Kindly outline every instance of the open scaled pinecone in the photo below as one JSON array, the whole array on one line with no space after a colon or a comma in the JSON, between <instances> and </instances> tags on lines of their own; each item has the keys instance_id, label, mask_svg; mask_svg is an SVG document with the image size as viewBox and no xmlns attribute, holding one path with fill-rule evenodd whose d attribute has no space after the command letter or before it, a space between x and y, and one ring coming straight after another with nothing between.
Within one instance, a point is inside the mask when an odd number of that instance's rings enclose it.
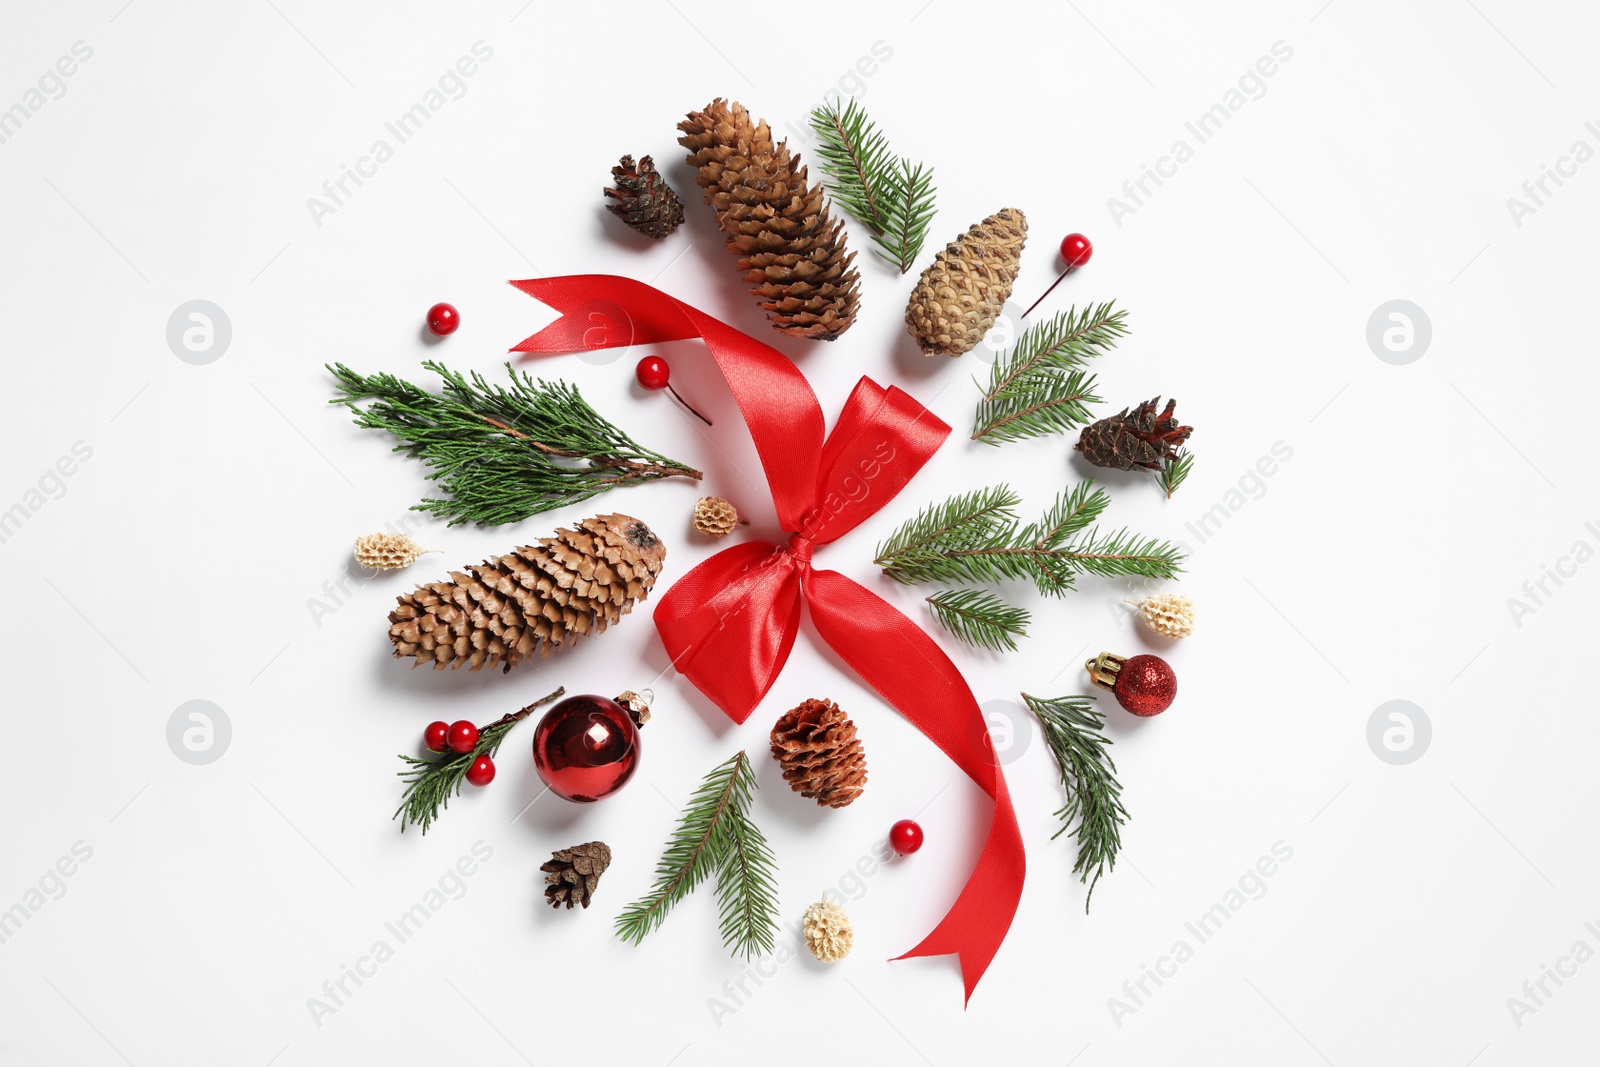
<instances>
[{"instance_id":1,"label":"open scaled pinecone","mask_svg":"<svg viewBox=\"0 0 1600 1067\"><path fill-rule=\"evenodd\" d=\"M755 124L744 106L717 98L703 110L690 112L678 127L707 204L714 209L729 251L738 257L738 266L777 331L790 336L833 341L854 323L859 301L859 274L852 266L854 255L847 250L843 221L832 219L821 185L810 185L798 154L789 152L786 142L775 142L767 122Z\"/></svg>"},{"instance_id":2,"label":"open scaled pinecone","mask_svg":"<svg viewBox=\"0 0 1600 1067\"><path fill-rule=\"evenodd\" d=\"M1176 401L1171 399L1160 413L1156 411L1158 397L1086 426L1074 447L1092 464L1126 471L1138 468L1161 470L1164 460L1177 459L1177 449L1192 434L1192 427L1180 425L1174 414Z\"/></svg>"},{"instance_id":3,"label":"open scaled pinecone","mask_svg":"<svg viewBox=\"0 0 1600 1067\"><path fill-rule=\"evenodd\" d=\"M415 657L417 667L430 662L435 669L468 667L473 671L503 663L505 671L535 652L544 658L553 650L574 644L581 636L599 634L648 596L664 562L665 547L649 527L639 520L621 513L585 519L574 529L559 529L556 535L451 574L451 581L427 583L398 598L398 606L390 614L390 635L396 658Z\"/></svg>"},{"instance_id":4,"label":"open scaled pinecone","mask_svg":"<svg viewBox=\"0 0 1600 1067\"><path fill-rule=\"evenodd\" d=\"M545 898L551 908L559 908L564 904L568 910L578 905L587 910L600 878L611 862L612 855L608 845L599 840L555 851L551 860L541 865L540 870L546 874Z\"/></svg>"},{"instance_id":5,"label":"open scaled pinecone","mask_svg":"<svg viewBox=\"0 0 1600 1067\"><path fill-rule=\"evenodd\" d=\"M1023 212L1008 207L982 220L948 245L922 273L908 303L904 321L924 354L958 357L975 347L992 326L1010 295L1020 268L1020 258L1028 227Z\"/></svg>"},{"instance_id":6,"label":"open scaled pinecone","mask_svg":"<svg viewBox=\"0 0 1600 1067\"><path fill-rule=\"evenodd\" d=\"M612 168L614 188L604 188L604 195L614 202L606 204L608 210L637 232L656 239L668 237L684 220L684 209L680 200L657 170L650 155L643 156L636 165L631 155L623 155L619 165Z\"/></svg>"},{"instance_id":7,"label":"open scaled pinecone","mask_svg":"<svg viewBox=\"0 0 1600 1067\"><path fill-rule=\"evenodd\" d=\"M837 705L828 700L810 699L781 716L771 731L771 752L783 767L783 776L795 792L816 800L819 805L837 808L845 807L861 795L867 780L866 760L855 725Z\"/></svg>"}]
</instances>

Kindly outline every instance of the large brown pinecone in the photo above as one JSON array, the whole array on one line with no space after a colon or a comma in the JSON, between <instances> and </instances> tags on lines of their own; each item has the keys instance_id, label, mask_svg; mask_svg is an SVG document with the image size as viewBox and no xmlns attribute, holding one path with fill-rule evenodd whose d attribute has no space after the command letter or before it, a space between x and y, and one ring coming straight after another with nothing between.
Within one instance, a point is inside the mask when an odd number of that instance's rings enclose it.
<instances>
[{"instance_id":1,"label":"large brown pinecone","mask_svg":"<svg viewBox=\"0 0 1600 1067\"><path fill-rule=\"evenodd\" d=\"M648 595L665 559L665 547L645 523L624 514L609 514L585 520L575 529L559 529L555 535L451 575L451 581L428 583L398 598L398 607L390 613L390 636L397 658L415 656L417 666L430 662L436 669L503 665L506 671L536 651L542 658L588 634L599 634Z\"/></svg>"},{"instance_id":2,"label":"large brown pinecone","mask_svg":"<svg viewBox=\"0 0 1600 1067\"><path fill-rule=\"evenodd\" d=\"M684 220L684 209L680 200L656 169L651 155L642 156L636 166L632 155L624 155L612 171L615 187L602 190L605 196L613 201L606 208L638 233L657 239L668 237Z\"/></svg>"},{"instance_id":3,"label":"large brown pinecone","mask_svg":"<svg viewBox=\"0 0 1600 1067\"><path fill-rule=\"evenodd\" d=\"M771 752L783 767L783 776L795 792L817 801L819 805L841 808L853 802L863 791L867 778L866 760L855 725L839 707L829 700L809 699L782 716L771 730Z\"/></svg>"},{"instance_id":4,"label":"large brown pinecone","mask_svg":"<svg viewBox=\"0 0 1600 1067\"><path fill-rule=\"evenodd\" d=\"M1027 229L1024 213L1008 207L976 224L939 253L922 274L911 295L905 315L906 326L925 355L961 356L979 343L998 317L1017 277Z\"/></svg>"},{"instance_id":5,"label":"large brown pinecone","mask_svg":"<svg viewBox=\"0 0 1600 1067\"><path fill-rule=\"evenodd\" d=\"M587 910L600 878L611 862L612 855L608 845L600 841L593 841L554 852L551 860L541 865L540 870L546 874L545 898L552 908L560 908L563 904L569 910L577 904Z\"/></svg>"},{"instance_id":6,"label":"large brown pinecone","mask_svg":"<svg viewBox=\"0 0 1600 1067\"><path fill-rule=\"evenodd\" d=\"M1177 448L1192 434L1192 427L1180 425L1174 414L1176 401L1171 399L1160 413L1156 412L1157 397L1130 410L1126 408L1119 414L1102 419L1084 428L1074 448L1095 465L1122 470L1138 468L1161 470L1164 460L1177 458Z\"/></svg>"},{"instance_id":7,"label":"large brown pinecone","mask_svg":"<svg viewBox=\"0 0 1600 1067\"><path fill-rule=\"evenodd\" d=\"M774 139L766 121L755 125L744 106L718 98L703 110L691 112L678 126L707 203L714 208L729 250L738 257L738 266L777 330L791 336L833 341L853 324L858 306L859 275L852 265L854 254L847 251L843 221L832 219L821 185L811 186L799 155Z\"/></svg>"}]
</instances>

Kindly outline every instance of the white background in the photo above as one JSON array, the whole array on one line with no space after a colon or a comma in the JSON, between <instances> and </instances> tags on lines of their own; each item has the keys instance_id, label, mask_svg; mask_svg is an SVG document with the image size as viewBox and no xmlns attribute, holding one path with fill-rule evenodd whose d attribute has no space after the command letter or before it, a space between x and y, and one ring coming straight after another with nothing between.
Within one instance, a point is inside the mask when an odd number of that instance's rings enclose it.
<instances>
[{"instance_id":1,"label":"white background","mask_svg":"<svg viewBox=\"0 0 1600 1067\"><path fill-rule=\"evenodd\" d=\"M0 43L0 108L11 106L81 40L94 54L0 149L8 398L0 505L42 503L0 547L9 663L0 909L44 901L0 948L1 1060L19 1064L586 1063L1487 1064L1591 1062L1600 964L1586 963L1536 1005L1521 988L1586 941L1596 905L1592 562L1532 602L1522 590L1592 532L1596 166L1581 168L1518 225L1505 203L1600 119L1590 48L1600 21L1586 5L1453 0L1263 3L786 5L311 4L111 2L13 7ZM875 574L873 545L930 499L1010 477L1034 511L1087 471L1058 438L991 448L964 442L982 363L920 358L900 325L911 283L862 251L863 316L832 346L776 341L741 288L674 141L682 112L731 95L781 127L838 90L857 93L900 150L937 168L941 208L925 254L1004 205L1026 210L1032 230L1017 296L1027 302L1053 279L1060 235L1083 230L1098 250L1048 307L1115 298L1129 309L1132 335L1097 367L1109 409L1163 393L1195 427L1196 473L1170 503L1145 479L1111 476L1110 523L1188 543L1199 634L1163 648L1121 611L1122 585L1091 578L1066 602L1041 604L1024 651L1003 658L945 643L984 702L1085 691L1081 661L1101 649L1167 654L1183 682L1177 706L1151 722L1108 709L1130 812L1122 862L1085 913L1069 840L1050 841L1061 791L1046 749L1022 727L1006 769L1029 848L1029 877L1011 934L966 1011L954 959L885 962L918 942L953 900L988 822L988 803L914 730L821 654L809 627L764 707L736 730L665 666L646 606L600 642L510 675L413 672L389 658L385 616L395 593L604 509L640 515L669 539L668 582L713 550L686 528L697 495L728 495L776 536L759 470L728 396L693 343L666 346L679 388L717 421L707 437L667 398L632 385L631 362L545 361L648 445L707 469L705 484L658 483L501 529L418 527L437 554L397 577L347 579L350 541L401 519L426 489L421 469L330 406L327 360L421 377L422 358L488 371L550 316L506 279L600 270L649 280L795 355L831 419L860 374L903 385L958 429L949 445L876 520L818 554L925 621L922 595ZM826 889L844 893L857 930L855 955L833 968L791 958L759 986L721 947L705 891L637 949L611 936L613 915L643 889L680 804L704 772L742 746L757 758L758 815L778 854L786 922ZM398 761L431 718L491 720L559 684L574 692L657 689L641 774L616 798L582 809L539 794L524 726L507 741L493 787L461 798L426 839L391 824ZM764 746L772 719L809 695L837 699L859 722L873 777L858 804L826 813L786 791ZM464 88L319 226L307 205L480 39L494 51ZM599 190L620 153L654 153L690 210L673 239L647 245L604 214ZM1216 135L1118 226L1106 206L1280 40L1294 52ZM308 1005L480 840L494 853L415 937L320 1021ZM537 867L553 849L598 837L616 852L590 912L544 909ZM1432 346L1406 367L1380 362L1365 340L1369 315L1391 298L1415 301L1432 321ZM173 309L199 297L226 310L233 342L206 367L176 359L164 335ZM194 698L220 705L233 729L222 759L191 767L168 750L168 717ZM1392 698L1421 706L1434 733L1422 759L1393 767L1368 748L1368 717ZM1280 843L1293 853L1206 944L1185 930ZM921 854L852 879L893 821L916 814L929 835ZM434 348L419 335L423 310L441 298L459 305L465 326ZM1184 939L1194 955L1135 1003L1123 989ZM67 479L40 479L80 440L94 451ZM59 884L45 873L79 841L93 856ZM1266 479L1251 474L1279 441L1293 453Z\"/></svg>"}]
</instances>

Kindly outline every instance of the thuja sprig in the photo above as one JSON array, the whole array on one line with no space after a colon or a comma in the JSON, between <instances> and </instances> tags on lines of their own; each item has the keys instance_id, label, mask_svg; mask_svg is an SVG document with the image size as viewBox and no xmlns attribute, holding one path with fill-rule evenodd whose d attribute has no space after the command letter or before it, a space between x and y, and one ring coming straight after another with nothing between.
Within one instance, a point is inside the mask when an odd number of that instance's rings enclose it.
<instances>
[{"instance_id":1,"label":"thuja sprig","mask_svg":"<svg viewBox=\"0 0 1600 1067\"><path fill-rule=\"evenodd\" d=\"M961 641L996 651L1016 651L1016 638L1025 636L1031 620L1030 612L1009 604L989 591L974 589L952 589L942 591L926 598L938 622Z\"/></svg>"},{"instance_id":2,"label":"thuja sprig","mask_svg":"<svg viewBox=\"0 0 1600 1067\"><path fill-rule=\"evenodd\" d=\"M1127 332L1126 313L1108 303L1063 312L1027 330L1010 350L995 360L977 407L971 439L996 444L1069 431L1090 422L1089 404L1099 403L1094 376L1081 368L1086 361L1107 351Z\"/></svg>"},{"instance_id":3,"label":"thuja sprig","mask_svg":"<svg viewBox=\"0 0 1600 1067\"><path fill-rule=\"evenodd\" d=\"M637 944L661 925L669 911L709 877L715 876L722 937L733 955L773 951L778 927L776 863L765 838L750 818L749 810L756 783L746 752L741 751L711 771L694 792L657 866L655 884L647 894L628 906L615 922L617 937Z\"/></svg>"},{"instance_id":4,"label":"thuja sprig","mask_svg":"<svg viewBox=\"0 0 1600 1067\"><path fill-rule=\"evenodd\" d=\"M877 245L877 253L904 273L908 271L921 251L936 209L932 169L893 154L886 140L858 103L852 99L842 109L836 103L813 110L810 125L821 136L817 150L831 198L867 227Z\"/></svg>"},{"instance_id":5,"label":"thuja sprig","mask_svg":"<svg viewBox=\"0 0 1600 1067\"><path fill-rule=\"evenodd\" d=\"M1124 529L1104 534L1089 528L1108 505L1110 496L1087 481L1060 494L1040 521L1022 527L1015 513L1021 499L1007 484L959 495L924 509L878 546L874 562L890 577L907 584L932 581L954 584L979 584L1015 579L1030 579L1042 594L1056 596L1074 589L1077 574L1171 578L1182 568L1183 552L1170 542L1137 536Z\"/></svg>"},{"instance_id":6,"label":"thuja sprig","mask_svg":"<svg viewBox=\"0 0 1600 1067\"><path fill-rule=\"evenodd\" d=\"M1053 838L1070 831L1076 835L1078 850L1073 872L1090 888L1084 905L1087 913L1095 885L1103 874L1113 869L1121 845L1120 829L1130 819L1121 799L1122 788L1116 777L1116 766L1106 750L1112 743L1103 733L1104 719L1088 697L1037 698L1024 693L1022 699L1039 720L1045 740L1060 769L1066 801L1055 814L1064 822Z\"/></svg>"},{"instance_id":7,"label":"thuja sprig","mask_svg":"<svg viewBox=\"0 0 1600 1067\"><path fill-rule=\"evenodd\" d=\"M519 521L537 513L583 501L615 487L677 476L699 480L701 472L640 446L621 429L601 416L567 382L538 380L507 365L510 386L492 385L477 371L466 377L430 360L422 365L443 379L442 392L433 393L387 373L363 377L341 364L329 366L341 395L330 402L347 405L361 427L387 430L402 442L393 449L423 461L430 469L428 476L448 494L448 499L426 498L412 509L450 519L450 524L496 525Z\"/></svg>"},{"instance_id":8,"label":"thuja sprig","mask_svg":"<svg viewBox=\"0 0 1600 1067\"><path fill-rule=\"evenodd\" d=\"M1186 448L1178 451L1174 457L1166 459L1159 477L1161 486L1169 499L1190 474L1194 459L1192 453Z\"/></svg>"},{"instance_id":9,"label":"thuja sprig","mask_svg":"<svg viewBox=\"0 0 1600 1067\"><path fill-rule=\"evenodd\" d=\"M479 740L472 750L464 753L449 751L431 757L420 757L404 754L399 756L408 766L398 773L406 784L401 804L393 817L401 820L401 832L409 825L419 825L423 835L447 805L450 798L459 795L468 769L477 757L485 755L493 757L510 729L535 710L560 698L566 692L563 687L515 712L511 713L480 729Z\"/></svg>"}]
</instances>

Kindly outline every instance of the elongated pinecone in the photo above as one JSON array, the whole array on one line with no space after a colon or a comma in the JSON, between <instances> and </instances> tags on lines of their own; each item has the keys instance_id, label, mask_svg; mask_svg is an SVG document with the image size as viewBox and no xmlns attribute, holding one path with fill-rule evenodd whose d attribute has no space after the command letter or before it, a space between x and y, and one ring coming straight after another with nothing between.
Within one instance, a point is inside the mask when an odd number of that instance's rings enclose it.
<instances>
[{"instance_id":1,"label":"elongated pinecone","mask_svg":"<svg viewBox=\"0 0 1600 1067\"><path fill-rule=\"evenodd\" d=\"M853 324L859 301L859 274L852 266L854 255L847 250L843 222L832 218L821 185L811 186L799 155L774 139L766 121L755 125L744 106L718 98L703 110L692 112L678 125L706 203L714 208L729 251L738 257L738 266L778 332L791 336L833 341Z\"/></svg>"},{"instance_id":2,"label":"elongated pinecone","mask_svg":"<svg viewBox=\"0 0 1600 1067\"><path fill-rule=\"evenodd\" d=\"M1176 459L1177 447L1187 440L1193 427L1180 425L1174 414L1176 401L1171 399L1160 413L1156 413L1157 397L1130 410L1126 408L1118 414L1098 421L1085 428L1074 448L1095 465L1122 470L1138 468L1161 470L1164 459Z\"/></svg>"},{"instance_id":3,"label":"elongated pinecone","mask_svg":"<svg viewBox=\"0 0 1600 1067\"><path fill-rule=\"evenodd\" d=\"M578 905L587 910L600 878L610 864L612 858L611 849L602 841L593 841L554 852L551 860L541 865L540 871L546 873L545 897L551 908L559 908L564 904L568 910Z\"/></svg>"},{"instance_id":4,"label":"elongated pinecone","mask_svg":"<svg viewBox=\"0 0 1600 1067\"><path fill-rule=\"evenodd\" d=\"M1023 212L1008 207L979 222L937 254L934 261L923 272L909 299L905 317L907 328L925 355L961 356L978 344L994 323L1011 293L1019 268L1027 227Z\"/></svg>"},{"instance_id":5,"label":"elongated pinecone","mask_svg":"<svg viewBox=\"0 0 1600 1067\"><path fill-rule=\"evenodd\" d=\"M636 166L632 155L624 155L612 171L615 187L602 190L605 196L616 202L607 204L607 209L639 233L658 239L668 237L684 220L684 209L680 200L656 169L651 155L643 155Z\"/></svg>"},{"instance_id":6,"label":"elongated pinecone","mask_svg":"<svg viewBox=\"0 0 1600 1067\"><path fill-rule=\"evenodd\" d=\"M468 667L473 671L503 663L506 671L536 651L542 658L588 634L599 634L647 597L663 564L666 548L646 524L628 515L609 514L585 520L575 529L559 529L555 536L451 574L451 581L428 583L398 598L398 607L390 613L390 636L397 658L415 657L417 666L430 662L436 669Z\"/></svg>"},{"instance_id":7,"label":"elongated pinecone","mask_svg":"<svg viewBox=\"0 0 1600 1067\"><path fill-rule=\"evenodd\" d=\"M819 805L842 809L862 794L867 777L865 757L854 724L840 708L829 700L809 699L780 717L771 732L771 752L783 767L783 776L795 792L817 801Z\"/></svg>"}]
</instances>

